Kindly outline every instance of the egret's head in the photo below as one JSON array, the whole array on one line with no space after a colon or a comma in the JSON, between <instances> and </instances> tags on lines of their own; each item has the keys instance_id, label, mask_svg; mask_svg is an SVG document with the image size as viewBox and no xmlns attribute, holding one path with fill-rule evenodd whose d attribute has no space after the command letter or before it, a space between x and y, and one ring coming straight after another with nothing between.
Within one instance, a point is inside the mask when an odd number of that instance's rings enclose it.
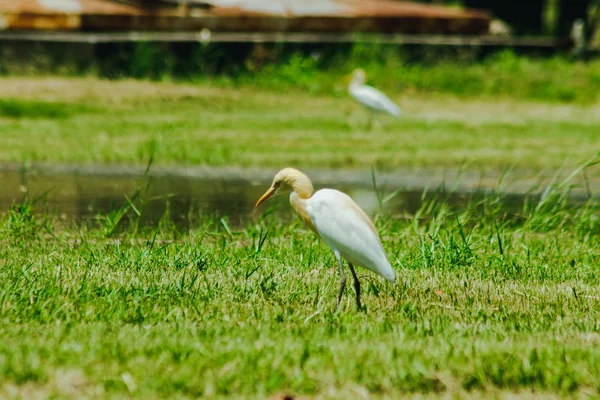
<instances>
[{"instance_id":1,"label":"egret's head","mask_svg":"<svg viewBox=\"0 0 600 400\"><path fill-rule=\"evenodd\" d=\"M364 84L366 81L366 74L364 70L360 68L356 69L352 72L352 83L357 84Z\"/></svg>"},{"instance_id":2,"label":"egret's head","mask_svg":"<svg viewBox=\"0 0 600 400\"><path fill-rule=\"evenodd\" d=\"M366 74L364 70L360 68L356 68L352 73L345 76L344 80L345 84L357 85L361 85L365 83L366 81Z\"/></svg>"},{"instance_id":3,"label":"egret's head","mask_svg":"<svg viewBox=\"0 0 600 400\"><path fill-rule=\"evenodd\" d=\"M257 206L272 196L281 188L284 190L294 190L301 198L310 198L313 192L313 187L309 178L303 173L293 168L288 168L283 169L276 174L269 189L260 197L255 206Z\"/></svg>"}]
</instances>

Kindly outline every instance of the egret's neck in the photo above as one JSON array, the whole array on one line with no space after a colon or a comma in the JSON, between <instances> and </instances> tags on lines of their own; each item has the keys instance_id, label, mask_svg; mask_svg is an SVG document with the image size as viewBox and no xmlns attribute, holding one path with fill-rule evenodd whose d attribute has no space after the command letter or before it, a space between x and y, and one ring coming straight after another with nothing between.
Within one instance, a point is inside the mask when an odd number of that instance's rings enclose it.
<instances>
[{"instance_id":1,"label":"egret's neck","mask_svg":"<svg viewBox=\"0 0 600 400\"><path fill-rule=\"evenodd\" d=\"M305 199L301 197L294 191L290 193L290 198L289 196L290 203L295 211L300 214L306 210L307 202L308 199Z\"/></svg>"},{"instance_id":2,"label":"egret's neck","mask_svg":"<svg viewBox=\"0 0 600 400\"><path fill-rule=\"evenodd\" d=\"M360 78L362 77L357 77L352 79L348 87L349 90L351 91L355 89L364 84L364 79Z\"/></svg>"},{"instance_id":3,"label":"egret's neck","mask_svg":"<svg viewBox=\"0 0 600 400\"><path fill-rule=\"evenodd\" d=\"M296 191L293 191L290 195L290 203L292 207L302 220L306 223L309 228L315 232L317 232L315 227L309 215L307 208L310 198L304 198L300 197Z\"/></svg>"},{"instance_id":4,"label":"egret's neck","mask_svg":"<svg viewBox=\"0 0 600 400\"><path fill-rule=\"evenodd\" d=\"M309 199L312 195L314 190L312 183L308 177L298 171L298 173L289 180L289 184L294 192L301 199Z\"/></svg>"},{"instance_id":5,"label":"egret's neck","mask_svg":"<svg viewBox=\"0 0 600 400\"><path fill-rule=\"evenodd\" d=\"M316 232L316 229L309 215L308 210L309 202L314 190L310 179L304 174L299 171L295 170L288 173L288 184L292 187L292 192L290 196L290 202L292 207L304 222L308 225L310 229Z\"/></svg>"}]
</instances>

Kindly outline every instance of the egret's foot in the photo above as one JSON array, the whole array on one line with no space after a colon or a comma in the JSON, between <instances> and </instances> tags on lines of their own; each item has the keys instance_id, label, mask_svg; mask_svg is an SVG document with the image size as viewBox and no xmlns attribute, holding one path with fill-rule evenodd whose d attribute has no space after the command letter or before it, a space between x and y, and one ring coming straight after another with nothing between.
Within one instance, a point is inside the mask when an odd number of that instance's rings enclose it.
<instances>
[{"instance_id":1,"label":"egret's foot","mask_svg":"<svg viewBox=\"0 0 600 400\"><path fill-rule=\"evenodd\" d=\"M359 300L357 303L357 311L361 312L361 311L365 310L364 309L361 303L360 302Z\"/></svg>"}]
</instances>

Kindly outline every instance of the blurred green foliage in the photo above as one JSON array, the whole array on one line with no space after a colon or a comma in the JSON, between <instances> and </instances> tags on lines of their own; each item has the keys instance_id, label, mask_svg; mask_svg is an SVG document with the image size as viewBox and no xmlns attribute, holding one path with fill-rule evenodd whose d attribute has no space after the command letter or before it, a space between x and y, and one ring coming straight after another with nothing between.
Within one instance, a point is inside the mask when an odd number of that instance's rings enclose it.
<instances>
[{"instance_id":1,"label":"blurred green foliage","mask_svg":"<svg viewBox=\"0 0 600 400\"><path fill-rule=\"evenodd\" d=\"M261 88L281 90L300 89L315 93L331 93L342 77L358 66L366 70L371 84L395 91L447 93L465 96L494 95L559 102L594 103L600 92L600 61L574 61L563 55L521 55L512 50L491 51L475 48L417 47L368 44L341 45L237 44L162 43L98 44L87 61L88 67L82 66L82 60L71 60L72 51L65 49L63 54L56 54L57 48L45 57L37 47L35 57L28 58L24 64L11 62L11 57L0 58L0 74L54 74L73 75L90 74L113 79L128 77L170 80L208 81L227 86L252 85Z\"/></svg>"}]
</instances>

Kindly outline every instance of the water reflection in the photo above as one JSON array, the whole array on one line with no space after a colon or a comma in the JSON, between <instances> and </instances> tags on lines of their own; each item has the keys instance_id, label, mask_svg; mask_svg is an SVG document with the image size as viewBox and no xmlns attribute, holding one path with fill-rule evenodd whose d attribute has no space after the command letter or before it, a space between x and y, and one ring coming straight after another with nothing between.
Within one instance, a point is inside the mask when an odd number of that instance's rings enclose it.
<instances>
[{"instance_id":1,"label":"water reflection","mask_svg":"<svg viewBox=\"0 0 600 400\"><path fill-rule=\"evenodd\" d=\"M142 197L145 201L142 223L155 224L168 210L169 216L176 224L186 227L204 215L228 217L230 224L234 226L243 224L252 218L256 218L264 212L264 207L258 210L254 208L255 202L268 187L268 183L262 184L253 184L246 181L205 180L194 178L172 177L135 178L128 176L68 175L27 174L16 172L0 172L0 178L4 189L0 195L0 208L7 211L12 203L22 201L27 193L32 198L45 194L44 200L37 208L61 215L67 219L80 220L89 220L99 215L105 215L127 203L125 196L131 197L139 188L144 193ZM386 211L396 214L414 214L422 205L422 191L409 191L399 193L385 204ZM379 209L379 203L373 189L369 188L326 185L345 191L370 215ZM283 218L293 218L293 213L288 204L288 196L284 194L275 197L268 206L277 208L276 214ZM449 198L449 202L459 206L469 200L472 196L465 194L455 194Z\"/></svg>"}]
</instances>

